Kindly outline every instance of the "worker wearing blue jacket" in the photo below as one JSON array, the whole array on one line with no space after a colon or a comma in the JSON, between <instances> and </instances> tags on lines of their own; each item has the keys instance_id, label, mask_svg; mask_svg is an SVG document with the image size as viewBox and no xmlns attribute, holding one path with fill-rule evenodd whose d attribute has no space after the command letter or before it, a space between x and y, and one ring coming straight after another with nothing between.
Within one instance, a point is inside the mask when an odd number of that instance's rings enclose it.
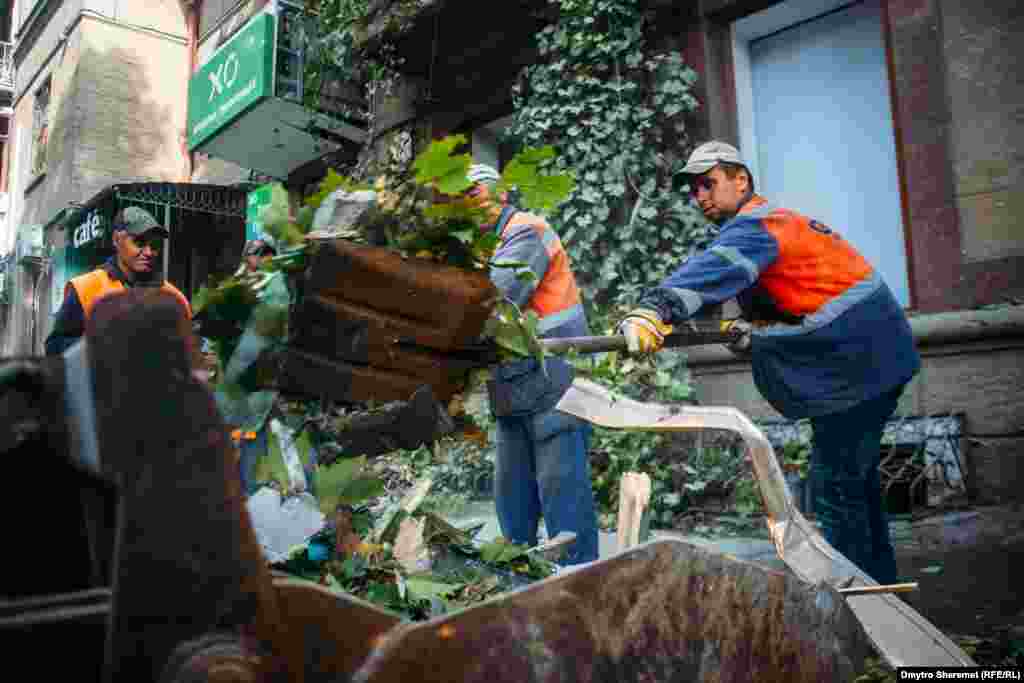
<instances>
[{"instance_id":1,"label":"worker wearing blue jacket","mask_svg":"<svg viewBox=\"0 0 1024 683\"><path fill-rule=\"evenodd\" d=\"M754 192L754 179L734 146L713 140L696 148L682 171L689 175L693 195L706 217L721 226L719 235L707 250L687 261L656 287L642 294L638 306L619 323L632 352L660 350L664 336L703 307L736 297L744 318L725 325L745 331L732 350L750 356L755 384L768 402L788 419L809 418L813 427L812 478L817 519L828 542L881 584L897 582L897 569L881 496L878 471L881 434L904 388L921 366L906 315L877 271L838 233L816 220L772 204Z\"/></svg>"}]
</instances>

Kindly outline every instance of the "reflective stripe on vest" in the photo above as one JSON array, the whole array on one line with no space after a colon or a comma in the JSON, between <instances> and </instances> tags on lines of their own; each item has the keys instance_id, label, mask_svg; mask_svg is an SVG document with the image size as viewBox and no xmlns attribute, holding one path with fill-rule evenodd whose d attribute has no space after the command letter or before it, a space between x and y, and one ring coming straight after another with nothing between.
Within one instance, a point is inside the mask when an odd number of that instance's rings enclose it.
<instances>
[{"instance_id":1,"label":"reflective stripe on vest","mask_svg":"<svg viewBox=\"0 0 1024 683\"><path fill-rule=\"evenodd\" d=\"M110 276L105 269L101 268L74 278L68 282L65 288L65 298L71 289L74 289L82 306L85 319L88 319L95 304L102 298L112 293L125 290L124 284ZM161 290L173 294L183 305L190 320L192 316L191 307L182 293L170 283L164 282L161 286Z\"/></svg>"},{"instance_id":2,"label":"reflective stripe on vest","mask_svg":"<svg viewBox=\"0 0 1024 683\"><path fill-rule=\"evenodd\" d=\"M873 268L846 240L819 222L792 211L773 207L761 197L754 197L744 206L739 215L758 218L766 230L776 238L779 248L778 258L760 273L758 282L770 295L781 310L799 316L811 314L872 274Z\"/></svg>"},{"instance_id":3,"label":"reflective stripe on vest","mask_svg":"<svg viewBox=\"0 0 1024 683\"><path fill-rule=\"evenodd\" d=\"M540 319L539 328L541 332L551 329L571 318L575 312L583 316L580 293L571 269L570 261L557 234L542 218L523 212L516 212L508 221L502 230L502 238L517 227L527 225L537 233L546 251L549 261L547 271L537 284L527 307L535 312Z\"/></svg>"}]
</instances>

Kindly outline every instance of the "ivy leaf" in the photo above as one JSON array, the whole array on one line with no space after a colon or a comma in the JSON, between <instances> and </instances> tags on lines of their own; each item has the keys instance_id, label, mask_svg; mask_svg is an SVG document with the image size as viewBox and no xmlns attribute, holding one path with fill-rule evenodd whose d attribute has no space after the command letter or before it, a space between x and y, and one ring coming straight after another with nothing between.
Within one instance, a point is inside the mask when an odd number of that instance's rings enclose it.
<instances>
[{"instance_id":1,"label":"ivy leaf","mask_svg":"<svg viewBox=\"0 0 1024 683\"><path fill-rule=\"evenodd\" d=\"M262 455L254 464L252 476L254 481L277 484L281 489L288 489L291 485L290 479L277 437L272 430L267 429L268 445L267 452Z\"/></svg>"},{"instance_id":2,"label":"ivy leaf","mask_svg":"<svg viewBox=\"0 0 1024 683\"><path fill-rule=\"evenodd\" d=\"M473 244L473 254L479 260L485 262L489 261L493 255L500 241L499 235L495 231L478 232Z\"/></svg>"},{"instance_id":3,"label":"ivy leaf","mask_svg":"<svg viewBox=\"0 0 1024 683\"><path fill-rule=\"evenodd\" d=\"M482 546L480 549L480 557L485 562L493 564L507 564L526 555L527 546L504 542L504 539L498 539Z\"/></svg>"},{"instance_id":4,"label":"ivy leaf","mask_svg":"<svg viewBox=\"0 0 1024 683\"><path fill-rule=\"evenodd\" d=\"M460 589L464 584L454 584L445 582L431 574L415 575L406 578L406 586L410 594L417 599L429 599L434 597L443 598L450 597Z\"/></svg>"},{"instance_id":5,"label":"ivy leaf","mask_svg":"<svg viewBox=\"0 0 1024 683\"><path fill-rule=\"evenodd\" d=\"M441 222L449 223L461 221L476 226L482 225L488 222L487 211L481 207L471 204L468 200L460 198L449 201L431 205L424 210L424 215L431 219Z\"/></svg>"},{"instance_id":6,"label":"ivy leaf","mask_svg":"<svg viewBox=\"0 0 1024 683\"><path fill-rule=\"evenodd\" d=\"M288 194L281 183L275 183L272 187L271 202L260 211L260 219L265 231L273 237L277 243L279 248L286 246L294 246L302 243L304 233L302 227L290 219L290 207Z\"/></svg>"},{"instance_id":7,"label":"ivy leaf","mask_svg":"<svg viewBox=\"0 0 1024 683\"><path fill-rule=\"evenodd\" d=\"M360 477L353 480L345 487L340 496L340 503L348 505L357 505L381 495L385 492L384 481L374 477Z\"/></svg>"},{"instance_id":8,"label":"ivy leaf","mask_svg":"<svg viewBox=\"0 0 1024 683\"><path fill-rule=\"evenodd\" d=\"M209 305L211 296L211 290L209 286L203 285L194 297L191 303L194 315L196 315L205 309Z\"/></svg>"},{"instance_id":9,"label":"ivy leaf","mask_svg":"<svg viewBox=\"0 0 1024 683\"><path fill-rule=\"evenodd\" d=\"M472 244L478 231L471 228L467 229L451 231L449 234L457 239L461 242L468 245Z\"/></svg>"},{"instance_id":10,"label":"ivy leaf","mask_svg":"<svg viewBox=\"0 0 1024 683\"><path fill-rule=\"evenodd\" d=\"M328 515L333 513L339 504L356 505L384 493L384 484L380 479L363 475L366 457L350 459L342 459L329 466L318 468L316 478L316 491L321 511Z\"/></svg>"},{"instance_id":11,"label":"ivy leaf","mask_svg":"<svg viewBox=\"0 0 1024 683\"><path fill-rule=\"evenodd\" d=\"M304 202L304 206L314 210L320 206L327 196L339 189L343 189L350 192L354 191L370 189L368 185L357 183L346 176L340 174L331 168L318 187L318 190L307 198ZM311 215L309 221L309 225L313 224ZM301 211L300 213L300 223L302 222Z\"/></svg>"},{"instance_id":12,"label":"ivy leaf","mask_svg":"<svg viewBox=\"0 0 1024 683\"><path fill-rule=\"evenodd\" d=\"M432 186L444 194L456 195L470 188L472 184L467 177L472 161L469 154L452 155L453 150L467 142L465 135L458 134L434 141L412 162L416 173L415 179L420 184Z\"/></svg>"},{"instance_id":13,"label":"ivy leaf","mask_svg":"<svg viewBox=\"0 0 1024 683\"><path fill-rule=\"evenodd\" d=\"M553 146L548 145L540 148L527 148L515 156L507 165L498 186L498 192L515 187L520 193L523 207L541 211L550 211L566 200L575 187L575 180L570 173L546 174L540 169L551 162L557 156Z\"/></svg>"}]
</instances>

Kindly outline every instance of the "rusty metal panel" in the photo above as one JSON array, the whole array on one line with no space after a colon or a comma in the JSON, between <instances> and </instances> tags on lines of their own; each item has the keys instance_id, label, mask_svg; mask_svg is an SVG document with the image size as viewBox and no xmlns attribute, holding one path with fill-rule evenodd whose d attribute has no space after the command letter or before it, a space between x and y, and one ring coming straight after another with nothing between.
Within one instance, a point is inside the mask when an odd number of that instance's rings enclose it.
<instances>
[{"instance_id":1,"label":"rusty metal panel","mask_svg":"<svg viewBox=\"0 0 1024 683\"><path fill-rule=\"evenodd\" d=\"M303 580L275 577L273 583L281 608L282 618L287 626L283 637L292 642L289 651L303 653L303 660L299 664L308 681L347 680L381 641L387 631L401 623L401 619L370 604L347 595L339 594L319 585Z\"/></svg>"},{"instance_id":2,"label":"rusty metal panel","mask_svg":"<svg viewBox=\"0 0 1024 683\"><path fill-rule=\"evenodd\" d=\"M105 680L156 680L165 661L178 644L216 630L242 629L267 645L287 666L300 655L283 650L279 634L284 628L267 566L242 499L233 446L209 390L191 374L190 328L174 298L161 291L136 289L104 298L96 306L87 324L86 337L93 381L102 472L119 484L119 502Z\"/></svg>"},{"instance_id":3,"label":"rusty metal panel","mask_svg":"<svg viewBox=\"0 0 1024 683\"><path fill-rule=\"evenodd\" d=\"M383 325L385 319L392 329L403 331L401 336L415 343L444 351L455 350L476 341L499 296L486 272L473 272L420 259L406 258L389 249L358 245L342 240L330 240L322 243L313 260L308 276L307 294L347 305L344 314L365 317L367 309L376 312L375 322Z\"/></svg>"},{"instance_id":4,"label":"rusty metal panel","mask_svg":"<svg viewBox=\"0 0 1024 683\"><path fill-rule=\"evenodd\" d=\"M401 681L515 683L531 681L597 682L658 681L736 683L754 681L783 681L798 683L853 680L871 649L867 637L845 600L829 585L812 586L790 574L777 572L671 539L644 544L617 556L559 575L456 614L393 629L352 680L364 683L397 683Z\"/></svg>"}]
</instances>

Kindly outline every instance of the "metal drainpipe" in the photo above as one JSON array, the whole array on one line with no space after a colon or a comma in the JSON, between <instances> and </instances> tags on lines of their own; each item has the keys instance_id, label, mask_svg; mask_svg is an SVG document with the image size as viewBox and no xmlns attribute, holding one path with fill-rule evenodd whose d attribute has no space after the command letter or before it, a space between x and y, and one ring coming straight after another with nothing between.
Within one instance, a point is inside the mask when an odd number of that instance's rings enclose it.
<instances>
[{"instance_id":1,"label":"metal drainpipe","mask_svg":"<svg viewBox=\"0 0 1024 683\"><path fill-rule=\"evenodd\" d=\"M189 36L188 44L189 56L189 63L186 84L190 81L197 68L199 19L202 0L193 0L190 4L186 1L186 19ZM185 109L185 118L186 126L182 143L186 164L183 182L191 182L195 167L195 154L188 149L188 131L187 127L189 103L188 93L186 88Z\"/></svg>"}]
</instances>

